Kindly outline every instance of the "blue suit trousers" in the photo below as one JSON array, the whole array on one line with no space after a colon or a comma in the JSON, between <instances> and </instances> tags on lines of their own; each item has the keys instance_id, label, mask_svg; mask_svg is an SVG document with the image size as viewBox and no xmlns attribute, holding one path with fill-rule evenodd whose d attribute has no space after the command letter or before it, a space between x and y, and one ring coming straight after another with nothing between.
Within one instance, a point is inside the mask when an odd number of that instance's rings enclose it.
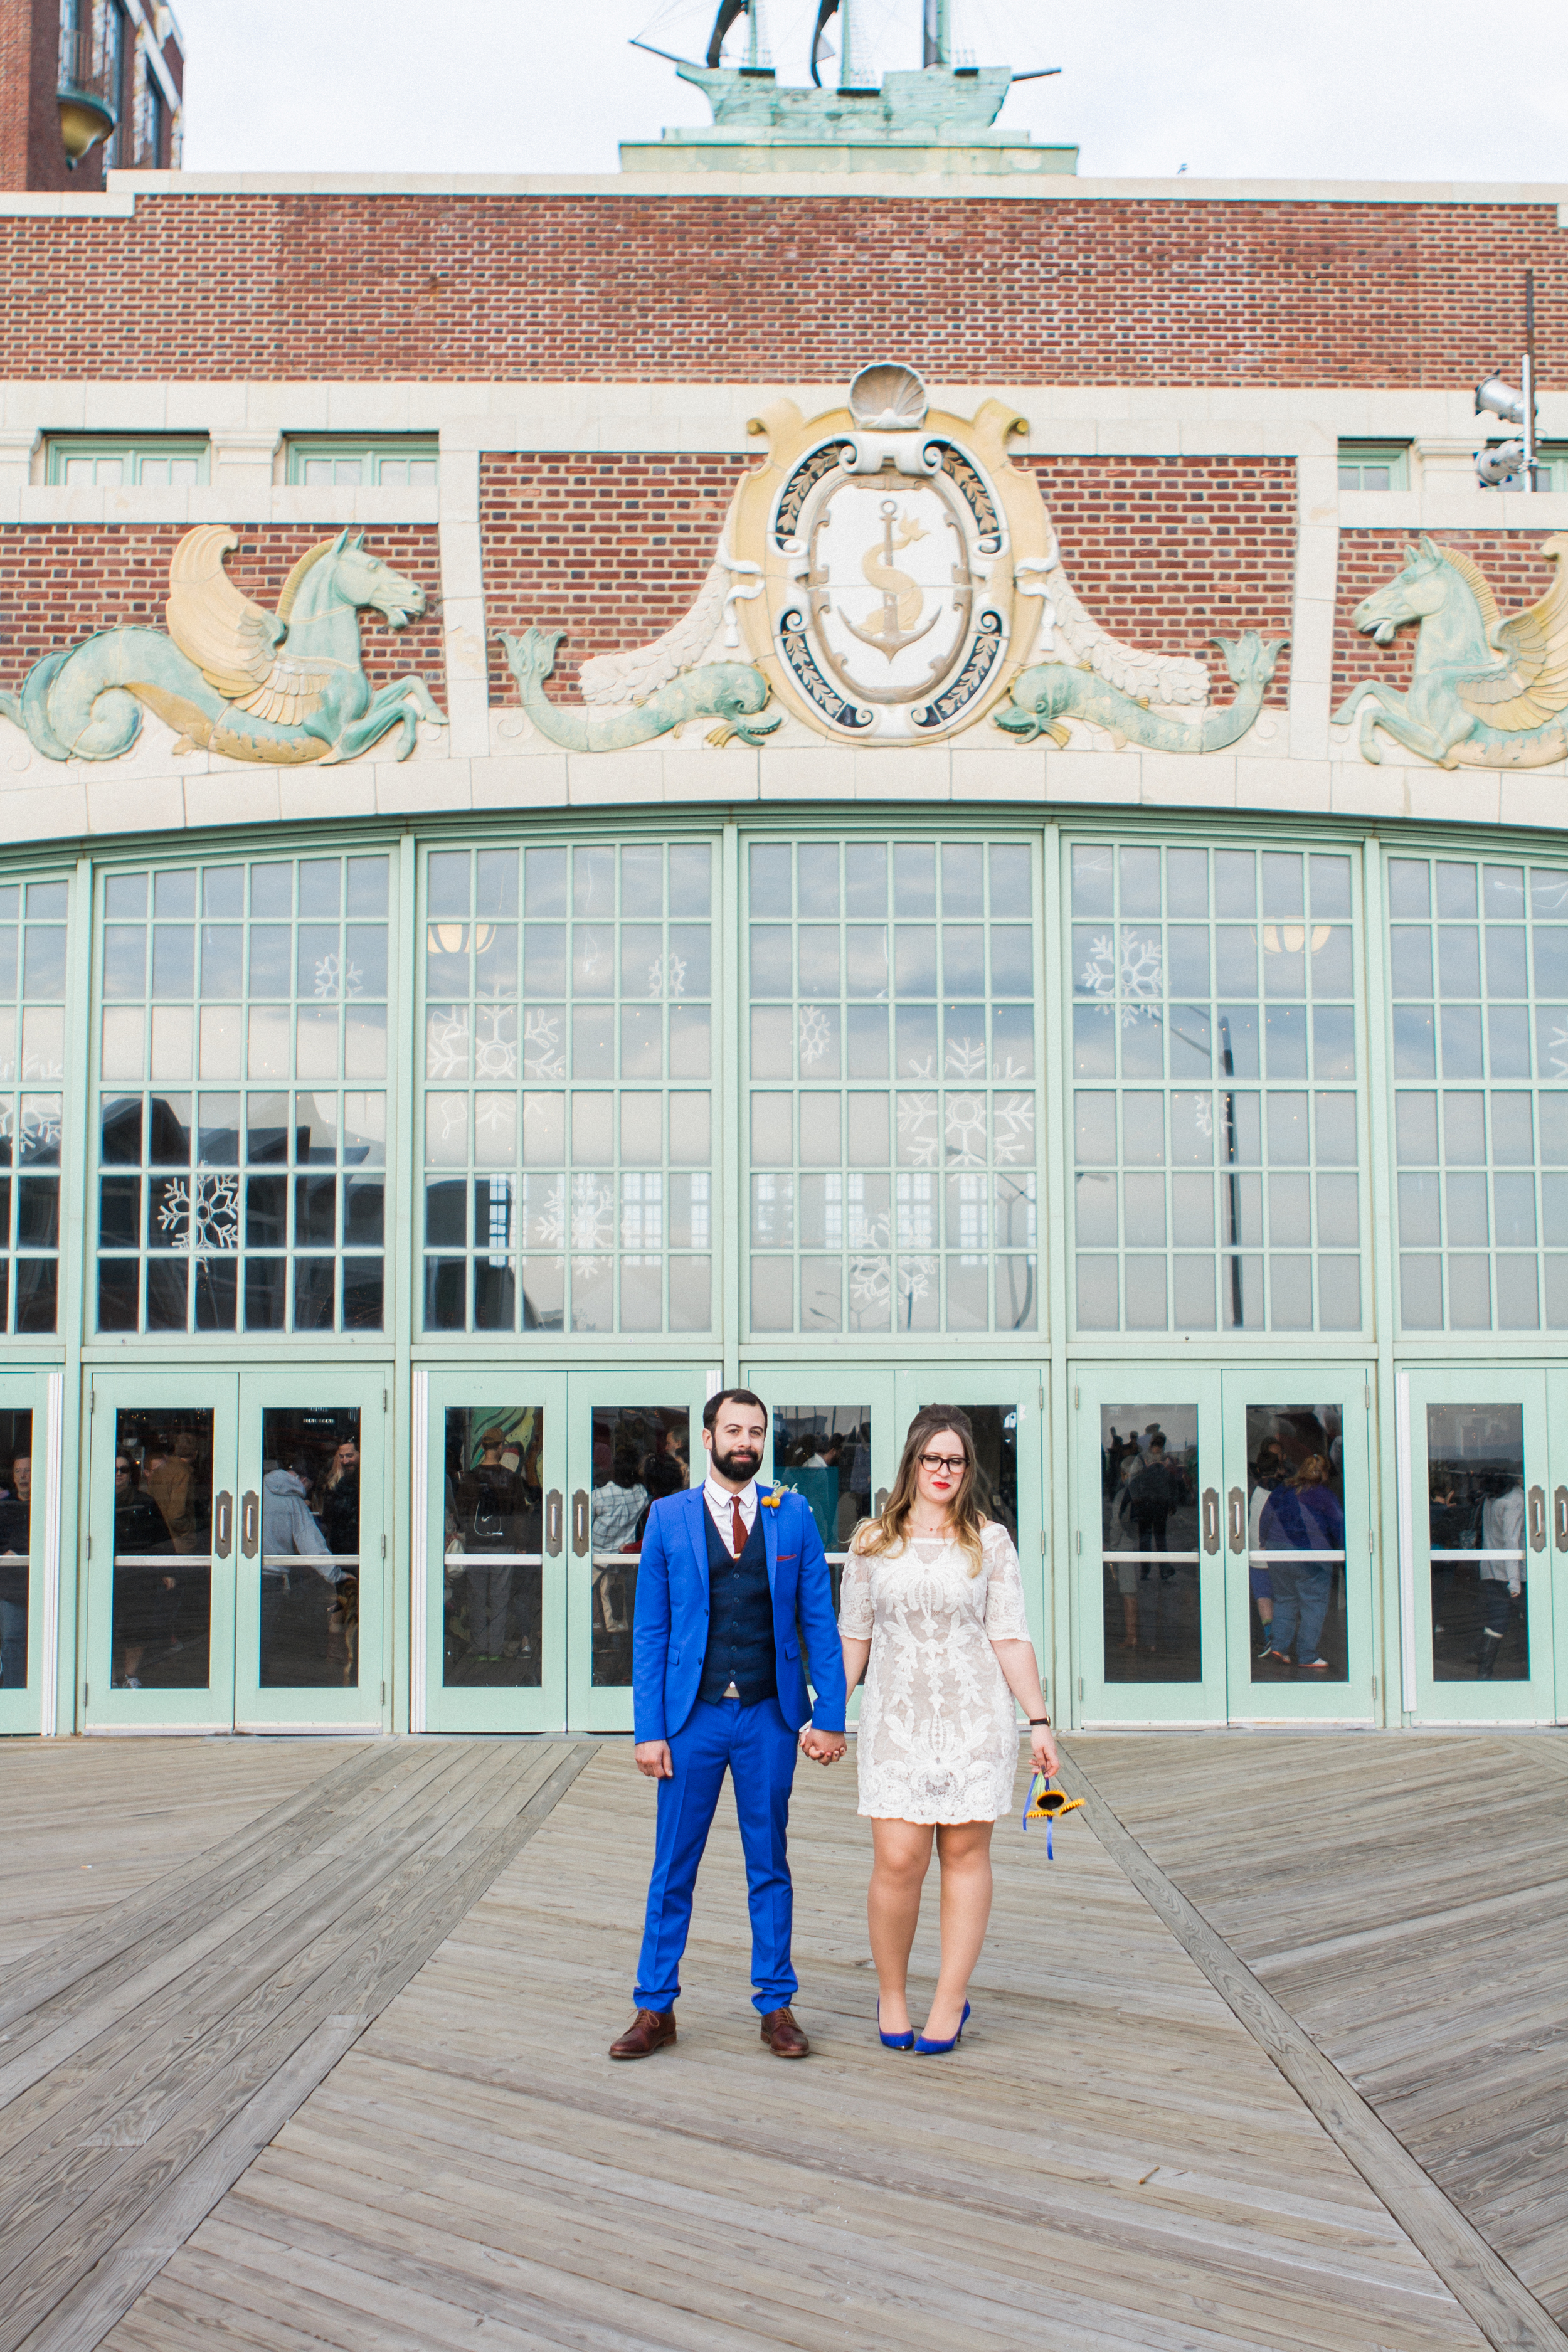
<instances>
[{"instance_id":1,"label":"blue suit trousers","mask_svg":"<svg viewBox=\"0 0 1568 2352\"><path fill-rule=\"evenodd\" d=\"M799 1987L791 1961L793 1892L786 1851L788 1806L797 1753L797 1734L787 1725L775 1698L747 1706L733 1699L695 1704L686 1723L669 1738L674 1777L658 1782L656 1842L635 2000L638 2007L664 2013L679 1995L679 1965L688 1937L696 1878L727 1769L731 1776L746 1867L752 1947L753 2004L763 2015L792 2002Z\"/></svg>"}]
</instances>

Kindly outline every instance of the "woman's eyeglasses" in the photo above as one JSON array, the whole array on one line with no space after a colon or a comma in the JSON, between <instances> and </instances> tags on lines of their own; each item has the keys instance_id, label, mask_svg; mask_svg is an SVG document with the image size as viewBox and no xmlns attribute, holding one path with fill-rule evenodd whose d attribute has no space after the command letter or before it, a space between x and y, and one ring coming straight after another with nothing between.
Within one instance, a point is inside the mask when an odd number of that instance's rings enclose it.
<instances>
[{"instance_id":1,"label":"woman's eyeglasses","mask_svg":"<svg viewBox=\"0 0 1568 2352\"><path fill-rule=\"evenodd\" d=\"M944 1471L954 1475L962 1475L967 1468L967 1456L952 1457L926 1452L918 1457L919 1465L932 1475Z\"/></svg>"}]
</instances>

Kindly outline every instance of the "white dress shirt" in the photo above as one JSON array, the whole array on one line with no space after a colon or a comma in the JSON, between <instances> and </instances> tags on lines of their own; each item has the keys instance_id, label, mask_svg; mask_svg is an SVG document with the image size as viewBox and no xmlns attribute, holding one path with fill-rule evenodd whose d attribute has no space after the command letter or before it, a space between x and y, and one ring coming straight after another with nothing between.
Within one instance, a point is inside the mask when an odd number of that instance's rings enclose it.
<instances>
[{"instance_id":1,"label":"white dress shirt","mask_svg":"<svg viewBox=\"0 0 1568 2352\"><path fill-rule=\"evenodd\" d=\"M703 1494L708 1511L728 1551L733 1553L732 1532L732 1507L738 1502L748 1538L753 1526L760 1503L755 1475L737 1494L720 1485L710 1475L704 1479Z\"/></svg>"}]
</instances>

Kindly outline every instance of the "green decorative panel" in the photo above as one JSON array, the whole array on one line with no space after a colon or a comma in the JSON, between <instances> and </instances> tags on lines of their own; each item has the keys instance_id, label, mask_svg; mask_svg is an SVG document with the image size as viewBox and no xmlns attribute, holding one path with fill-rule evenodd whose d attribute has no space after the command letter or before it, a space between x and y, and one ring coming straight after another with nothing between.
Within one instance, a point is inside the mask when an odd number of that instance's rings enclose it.
<instances>
[{"instance_id":1,"label":"green decorative panel","mask_svg":"<svg viewBox=\"0 0 1568 2352\"><path fill-rule=\"evenodd\" d=\"M1349 854L1078 843L1068 852L1076 1328L1092 1331L1360 1330L1363 1318L1358 1163L1356 954L1352 863Z\"/></svg>"},{"instance_id":2,"label":"green decorative panel","mask_svg":"<svg viewBox=\"0 0 1568 2352\"><path fill-rule=\"evenodd\" d=\"M435 437L396 436L363 438L331 436L315 439L289 439L286 446L286 478L289 484L321 487L370 486L380 487L435 487L438 479L438 443Z\"/></svg>"},{"instance_id":3,"label":"green decorative panel","mask_svg":"<svg viewBox=\"0 0 1568 2352\"><path fill-rule=\"evenodd\" d=\"M191 488L207 485L210 478L210 449L206 436L50 436L47 445L47 479L49 484L74 487Z\"/></svg>"},{"instance_id":4,"label":"green decorative panel","mask_svg":"<svg viewBox=\"0 0 1568 2352\"><path fill-rule=\"evenodd\" d=\"M372 854L110 872L101 887L98 960L96 1327L100 1332L380 1332L384 1322L389 859Z\"/></svg>"},{"instance_id":5,"label":"green decorative panel","mask_svg":"<svg viewBox=\"0 0 1568 2352\"><path fill-rule=\"evenodd\" d=\"M1404 491L1410 488L1408 445L1402 443L1367 443L1341 441L1338 455L1338 486L1341 491Z\"/></svg>"},{"instance_id":6,"label":"green decorative panel","mask_svg":"<svg viewBox=\"0 0 1568 2352\"><path fill-rule=\"evenodd\" d=\"M1037 1051L1037 939L1031 845L1026 841L752 842L745 852L748 987L745 1055L750 1198L749 1326L752 1333L1033 1332L1038 1328Z\"/></svg>"},{"instance_id":7,"label":"green decorative panel","mask_svg":"<svg viewBox=\"0 0 1568 2352\"><path fill-rule=\"evenodd\" d=\"M60 1221L60 1160L65 1053L68 885L60 879L0 885L0 1332L44 1336L56 1331Z\"/></svg>"},{"instance_id":8,"label":"green decorative panel","mask_svg":"<svg viewBox=\"0 0 1568 2352\"><path fill-rule=\"evenodd\" d=\"M1406 1332L1568 1329L1568 866L1393 856L1387 863L1401 1321Z\"/></svg>"},{"instance_id":9,"label":"green decorative panel","mask_svg":"<svg viewBox=\"0 0 1568 2352\"><path fill-rule=\"evenodd\" d=\"M424 923L424 1328L427 1331L709 1332L713 1320L712 932L713 849L708 841L432 851L426 863Z\"/></svg>"}]
</instances>

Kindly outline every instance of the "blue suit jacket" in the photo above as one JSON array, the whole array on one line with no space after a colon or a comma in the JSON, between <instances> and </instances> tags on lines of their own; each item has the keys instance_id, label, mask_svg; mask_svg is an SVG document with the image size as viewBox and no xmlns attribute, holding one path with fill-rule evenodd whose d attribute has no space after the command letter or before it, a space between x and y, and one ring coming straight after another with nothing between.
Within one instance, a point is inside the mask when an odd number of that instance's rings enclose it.
<instances>
[{"instance_id":1,"label":"blue suit jacket","mask_svg":"<svg viewBox=\"0 0 1568 2352\"><path fill-rule=\"evenodd\" d=\"M646 1523L637 1582L633 1647L634 1733L638 1743L667 1738L683 1727L697 1699L709 1635L710 1584L706 1508L701 1486L655 1502ZM798 1494L785 1490L776 1508L764 1501L759 1507L773 1604L779 1707L797 1731L814 1717L806 1677L808 1659L818 1696L814 1718L819 1730L843 1731L846 1713L845 1678L826 1559L812 1512Z\"/></svg>"}]
</instances>

